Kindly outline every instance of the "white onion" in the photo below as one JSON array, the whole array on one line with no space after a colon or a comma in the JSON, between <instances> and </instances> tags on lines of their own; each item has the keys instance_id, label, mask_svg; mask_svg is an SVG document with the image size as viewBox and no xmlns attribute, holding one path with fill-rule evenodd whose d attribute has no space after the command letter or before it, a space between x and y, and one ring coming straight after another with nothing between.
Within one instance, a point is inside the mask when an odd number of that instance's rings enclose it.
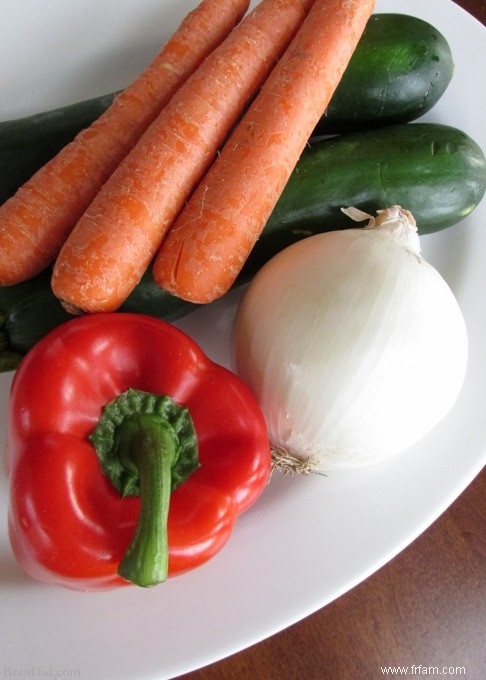
<instances>
[{"instance_id":1,"label":"white onion","mask_svg":"<svg viewBox=\"0 0 486 680\"><path fill-rule=\"evenodd\" d=\"M235 369L255 394L267 421L270 440L274 449L320 470L367 465L404 451L424 436L450 411L462 387L467 363L467 335L464 320L455 297L443 278L421 255L415 221L409 213L396 206L382 211L364 227L313 235L285 249L264 266L247 289L235 318L234 338Z\"/></svg>"}]
</instances>

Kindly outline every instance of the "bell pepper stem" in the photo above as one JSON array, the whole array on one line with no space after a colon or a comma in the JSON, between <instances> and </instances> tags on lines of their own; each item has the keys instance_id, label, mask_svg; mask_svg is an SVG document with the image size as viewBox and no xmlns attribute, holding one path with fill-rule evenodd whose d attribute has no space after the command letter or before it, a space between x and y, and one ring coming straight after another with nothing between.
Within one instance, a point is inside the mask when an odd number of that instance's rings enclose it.
<instances>
[{"instance_id":1,"label":"bell pepper stem","mask_svg":"<svg viewBox=\"0 0 486 680\"><path fill-rule=\"evenodd\" d=\"M172 429L163 419L150 415L138 415L125 420L118 434L120 458L125 458L128 466L130 461L138 470L140 489L140 512L134 535L119 565L118 572L123 578L140 586L149 587L166 580L168 572L168 549L167 528L171 491L171 471L177 452L177 443Z\"/></svg>"},{"instance_id":2,"label":"bell pepper stem","mask_svg":"<svg viewBox=\"0 0 486 680\"><path fill-rule=\"evenodd\" d=\"M163 420L152 415L138 415L125 419L118 433L119 455L127 466L134 465L138 470L140 489L140 511L135 532L118 567L118 573L123 578L140 586L149 587L166 580L168 571L168 559L167 521L169 514L172 468L177 452L177 443L171 427Z\"/></svg>"},{"instance_id":3,"label":"bell pepper stem","mask_svg":"<svg viewBox=\"0 0 486 680\"><path fill-rule=\"evenodd\" d=\"M169 395L157 395L130 388L106 404L96 426L89 436L98 457L102 470L122 496L140 496L139 518L131 541L119 565L118 573L123 578L137 585L148 587L164 581L168 575L168 545L167 526L171 493L199 467L198 444L196 431L188 409L178 404Z\"/></svg>"}]
</instances>

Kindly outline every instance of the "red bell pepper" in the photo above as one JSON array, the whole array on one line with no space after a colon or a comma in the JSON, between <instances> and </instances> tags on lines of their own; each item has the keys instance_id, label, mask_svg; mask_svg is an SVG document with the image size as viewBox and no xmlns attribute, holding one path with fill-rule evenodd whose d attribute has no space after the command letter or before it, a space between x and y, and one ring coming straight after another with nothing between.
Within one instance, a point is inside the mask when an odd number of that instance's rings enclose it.
<instances>
[{"instance_id":1,"label":"red bell pepper","mask_svg":"<svg viewBox=\"0 0 486 680\"><path fill-rule=\"evenodd\" d=\"M269 479L270 451L264 418L250 391L232 372L212 362L187 335L167 323L144 315L119 313L78 317L56 328L28 352L13 378L5 459L10 482L9 530L13 551L24 569L36 579L78 590L106 589L129 583L150 586L206 562L228 541L236 518L258 498Z\"/></svg>"}]
</instances>

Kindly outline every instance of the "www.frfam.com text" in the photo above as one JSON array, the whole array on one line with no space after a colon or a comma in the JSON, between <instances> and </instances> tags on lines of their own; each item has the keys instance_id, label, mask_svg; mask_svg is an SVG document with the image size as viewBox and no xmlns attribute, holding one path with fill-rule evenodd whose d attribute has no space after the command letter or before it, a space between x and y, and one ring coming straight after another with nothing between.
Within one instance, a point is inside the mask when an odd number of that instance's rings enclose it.
<instances>
[{"instance_id":1,"label":"www.frfam.com text","mask_svg":"<svg viewBox=\"0 0 486 680\"><path fill-rule=\"evenodd\" d=\"M437 676L466 676L466 670L465 666L440 666L414 665L407 666L382 666L381 671L383 675L400 676L414 675Z\"/></svg>"}]
</instances>

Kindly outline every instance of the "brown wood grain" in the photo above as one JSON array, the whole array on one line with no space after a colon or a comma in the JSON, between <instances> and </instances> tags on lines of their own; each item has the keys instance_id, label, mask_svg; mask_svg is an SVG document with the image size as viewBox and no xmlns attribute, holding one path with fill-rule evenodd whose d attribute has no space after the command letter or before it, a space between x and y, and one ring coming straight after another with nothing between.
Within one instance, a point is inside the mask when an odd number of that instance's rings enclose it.
<instances>
[{"instance_id":1,"label":"brown wood grain","mask_svg":"<svg viewBox=\"0 0 486 680\"><path fill-rule=\"evenodd\" d=\"M186 680L376 680L387 676L380 669L386 666L409 666L408 677L463 678L470 680L486 680L486 469L435 523L398 556L357 587L314 614L276 635L242 652L209 666L180 677ZM486 25L486 0L457 0L458 4Z\"/></svg>"},{"instance_id":2,"label":"brown wood grain","mask_svg":"<svg viewBox=\"0 0 486 680\"><path fill-rule=\"evenodd\" d=\"M467 11L481 22L486 25L486 0L454 0L457 5L458 5Z\"/></svg>"}]
</instances>

